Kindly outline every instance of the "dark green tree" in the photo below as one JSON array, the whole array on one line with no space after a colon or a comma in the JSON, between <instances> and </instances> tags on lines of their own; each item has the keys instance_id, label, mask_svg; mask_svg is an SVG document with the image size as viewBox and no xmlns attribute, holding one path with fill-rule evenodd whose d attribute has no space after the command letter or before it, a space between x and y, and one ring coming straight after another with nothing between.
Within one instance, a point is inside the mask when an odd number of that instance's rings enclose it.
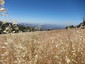
<instances>
[{"instance_id":1,"label":"dark green tree","mask_svg":"<svg viewBox=\"0 0 85 64\"><path fill-rule=\"evenodd\" d=\"M66 29L70 28L74 28L75 26L74 25L70 25L70 26L65 27Z\"/></svg>"}]
</instances>

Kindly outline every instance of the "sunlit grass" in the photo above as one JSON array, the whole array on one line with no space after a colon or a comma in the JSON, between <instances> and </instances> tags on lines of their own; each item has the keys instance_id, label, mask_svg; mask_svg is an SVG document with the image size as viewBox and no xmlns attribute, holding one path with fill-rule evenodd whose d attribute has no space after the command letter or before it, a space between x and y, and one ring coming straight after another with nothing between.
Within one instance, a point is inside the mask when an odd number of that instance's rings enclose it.
<instances>
[{"instance_id":1,"label":"sunlit grass","mask_svg":"<svg viewBox=\"0 0 85 64\"><path fill-rule=\"evenodd\" d=\"M0 35L0 64L85 64L85 50L84 52L85 48L85 30L75 30L71 29L73 30L62 30L50 31L34 32L21 33L13 34Z\"/></svg>"}]
</instances>

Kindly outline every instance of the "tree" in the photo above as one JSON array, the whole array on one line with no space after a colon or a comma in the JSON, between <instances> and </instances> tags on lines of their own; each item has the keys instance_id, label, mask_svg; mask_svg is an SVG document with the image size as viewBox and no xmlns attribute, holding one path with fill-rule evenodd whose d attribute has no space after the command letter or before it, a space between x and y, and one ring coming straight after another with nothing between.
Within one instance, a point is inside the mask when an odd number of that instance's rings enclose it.
<instances>
[{"instance_id":1,"label":"tree","mask_svg":"<svg viewBox=\"0 0 85 64\"><path fill-rule=\"evenodd\" d=\"M75 26L74 25L70 25L70 26L65 27L66 29L70 28L74 28Z\"/></svg>"}]
</instances>

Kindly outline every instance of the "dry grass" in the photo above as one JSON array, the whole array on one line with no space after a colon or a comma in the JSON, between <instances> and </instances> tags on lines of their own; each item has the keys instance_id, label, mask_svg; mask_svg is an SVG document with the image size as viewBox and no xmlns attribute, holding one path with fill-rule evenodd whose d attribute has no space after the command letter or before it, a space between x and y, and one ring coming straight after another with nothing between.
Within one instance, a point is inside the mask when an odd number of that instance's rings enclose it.
<instances>
[{"instance_id":1,"label":"dry grass","mask_svg":"<svg viewBox=\"0 0 85 64\"><path fill-rule=\"evenodd\" d=\"M85 64L85 30L54 30L56 31L52 31L46 32L47 31L41 32L33 32L13 34L0 35L0 64Z\"/></svg>"}]
</instances>

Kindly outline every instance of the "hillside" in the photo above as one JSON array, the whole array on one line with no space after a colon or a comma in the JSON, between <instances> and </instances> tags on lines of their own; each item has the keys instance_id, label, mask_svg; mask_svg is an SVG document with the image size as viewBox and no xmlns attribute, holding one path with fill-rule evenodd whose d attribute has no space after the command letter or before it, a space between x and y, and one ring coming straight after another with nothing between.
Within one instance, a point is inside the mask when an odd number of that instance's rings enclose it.
<instances>
[{"instance_id":1,"label":"hillside","mask_svg":"<svg viewBox=\"0 0 85 64\"><path fill-rule=\"evenodd\" d=\"M83 17L83 22L79 23L81 24L75 25L77 26L72 25L65 27L66 29L73 28L78 28L85 29L85 17Z\"/></svg>"},{"instance_id":2,"label":"hillside","mask_svg":"<svg viewBox=\"0 0 85 64\"><path fill-rule=\"evenodd\" d=\"M32 32L20 33L0 35L0 64L8 64L6 63L11 64L85 64L85 50L84 52L85 46L85 30L80 29L76 30L72 29L68 30L64 30L65 29L61 30L47 31L36 32Z\"/></svg>"},{"instance_id":3,"label":"hillside","mask_svg":"<svg viewBox=\"0 0 85 64\"><path fill-rule=\"evenodd\" d=\"M17 24L8 22L4 22L0 21L0 34L15 33L24 32L30 32L37 31L39 30L34 27L21 25L22 24Z\"/></svg>"}]
</instances>

